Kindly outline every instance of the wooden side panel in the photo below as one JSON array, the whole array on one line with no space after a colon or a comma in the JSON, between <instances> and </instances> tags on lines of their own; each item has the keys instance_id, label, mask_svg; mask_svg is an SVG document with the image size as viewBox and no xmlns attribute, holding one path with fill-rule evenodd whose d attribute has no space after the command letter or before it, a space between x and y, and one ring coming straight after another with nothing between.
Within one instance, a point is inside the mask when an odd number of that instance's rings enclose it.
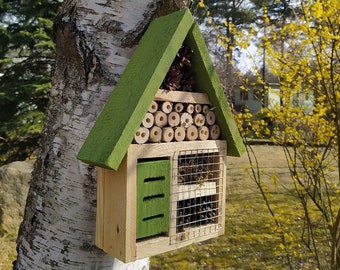
<instances>
[{"instance_id":1,"label":"wooden side panel","mask_svg":"<svg viewBox=\"0 0 340 270\"><path fill-rule=\"evenodd\" d=\"M130 261L135 260L136 252L136 247L135 242L136 236L135 232L136 228L136 209L135 205L136 201L136 182L134 165L128 166L127 161L127 157L125 157L121 165L117 171L107 169L99 168L98 181L96 235L96 245L112 256L123 261ZM129 166L131 170L128 170Z\"/></svg>"},{"instance_id":2,"label":"wooden side panel","mask_svg":"<svg viewBox=\"0 0 340 270\"><path fill-rule=\"evenodd\" d=\"M166 16L160 17L152 22L142 39L104 108L80 151L77 157L84 162L107 168L118 169L119 165L123 158L132 140L134 135L151 103L168 70L193 23L193 18L187 8Z\"/></svg>"},{"instance_id":3,"label":"wooden side panel","mask_svg":"<svg viewBox=\"0 0 340 270\"><path fill-rule=\"evenodd\" d=\"M219 235L223 235L225 231L225 221L226 203L226 198L227 174L227 167L226 158L224 158L224 162L222 162L222 166L221 170L223 170L223 177L222 181L221 186L224 189L219 191L222 197L222 203L221 207L222 211L221 216L221 223L222 228L220 231ZM226 148L227 150L227 147Z\"/></svg>"},{"instance_id":4,"label":"wooden side panel","mask_svg":"<svg viewBox=\"0 0 340 270\"><path fill-rule=\"evenodd\" d=\"M96 232L95 243L98 247L103 248L104 246L104 236L105 238L104 229L104 217L105 219L104 212L104 205L105 177L105 169L101 168L98 168L97 175L97 199L96 220Z\"/></svg>"},{"instance_id":5,"label":"wooden side panel","mask_svg":"<svg viewBox=\"0 0 340 270\"><path fill-rule=\"evenodd\" d=\"M192 28L189 32L185 41L186 44L195 52L192 61L193 72L200 75L195 77L195 90L203 93L207 93L210 101L213 106L216 107L215 112L217 120L221 128L221 139L226 140L228 144L228 148L227 155L234 156L239 156L243 154L245 150L244 145L231 111L230 107L220 83L219 79L211 60L203 37L197 24L194 24Z\"/></svg>"}]
</instances>

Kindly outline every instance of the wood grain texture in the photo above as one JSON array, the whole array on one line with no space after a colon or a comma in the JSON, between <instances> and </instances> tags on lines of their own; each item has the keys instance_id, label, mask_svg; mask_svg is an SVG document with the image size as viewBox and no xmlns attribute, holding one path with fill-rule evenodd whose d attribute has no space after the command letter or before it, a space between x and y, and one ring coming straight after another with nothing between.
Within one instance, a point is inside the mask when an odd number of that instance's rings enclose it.
<instances>
[{"instance_id":1,"label":"wood grain texture","mask_svg":"<svg viewBox=\"0 0 340 270\"><path fill-rule=\"evenodd\" d=\"M135 181L133 177L135 170L131 172L131 170L127 171L127 158L125 158L122 163L119 170L115 171L99 168L98 181L98 197L100 200L97 205L96 230L96 245L109 254L123 261L131 261L135 260L135 240L136 236L135 232L136 216L136 207L132 204L127 204L128 198L136 203L136 192Z\"/></svg>"}]
</instances>

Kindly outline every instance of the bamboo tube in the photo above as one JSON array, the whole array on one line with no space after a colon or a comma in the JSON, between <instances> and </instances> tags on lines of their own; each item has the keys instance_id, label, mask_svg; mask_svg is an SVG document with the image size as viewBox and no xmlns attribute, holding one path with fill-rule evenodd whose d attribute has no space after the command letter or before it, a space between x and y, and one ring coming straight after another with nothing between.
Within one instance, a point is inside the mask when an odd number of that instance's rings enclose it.
<instances>
[{"instance_id":1,"label":"bamboo tube","mask_svg":"<svg viewBox=\"0 0 340 270\"><path fill-rule=\"evenodd\" d=\"M197 113L201 113L202 111L202 105L200 104L195 104L195 112Z\"/></svg>"},{"instance_id":2,"label":"bamboo tube","mask_svg":"<svg viewBox=\"0 0 340 270\"><path fill-rule=\"evenodd\" d=\"M173 105L168 101L166 101L161 104L161 109L164 113L169 114L172 110Z\"/></svg>"},{"instance_id":3,"label":"bamboo tube","mask_svg":"<svg viewBox=\"0 0 340 270\"><path fill-rule=\"evenodd\" d=\"M202 110L203 113L206 114L210 111L209 108L209 106L207 105L203 105Z\"/></svg>"},{"instance_id":4,"label":"bamboo tube","mask_svg":"<svg viewBox=\"0 0 340 270\"><path fill-rule=\"evenodd\" d=\"M150 130L149 139L150 142L160 142L162 137L162 130L161 128L157 126L153 126Z\"/></svg>"},{"instance_id":5,"label":"bamboo tube","mask_svg":"<svg viewBox=\"0 0 340 270\"><path fill-rule=\"evenodd\" d=\"M179 127L181 126L177 127L174 130L174 135L175 141L180 142L184 140L185 139L186 131L185 133L185 128L183 127Z\"/></svg>"},{"instance_id":6,"label":"bamboo tube","mask_svg":"<svg viewBox=\"0 0 340 270\"><path fill-rule=\"evenodd\" d=\"M188 128L191 124L192 126L193 121L192 116L188 113L182 113L180 118L180 122L181 126L186 127L184 128Z\"/></svg>"},{"instance_id":7,"label":"bamboo tube","mask_svg":"<svg viewBox=\"0 0 340 270\"><path fill-rule=\"evenodd\" d=\"M168 124L170 127L174 127L179 125L180 121L180 117L179 113L175 112L171 112L168 116Z\"/></svg>"},{"instance_id":8,"label":"bamboo tube","mask_svg":"<svg viewBox=\"0 0 340 270\"><path fill-rule=\"evenodd\" d=\"M199 128L198 131L198 138L201 140L207 140L209 137L209 130L207 126L203 126Z\"/></svg>"},{"instance_id":9,"label":"bamboo tube","mask_svg":"<svg viewBox=\"0 0 340 270\"><path fill-rule=\"evenodd\" d=\"M181 103L176 103L174 106L174 110L179 113L183 111L184 107L185 106Z\"/></svg>"},{"instance_id":10,"label":"bamboo tube","mask_svg":"<svg viewBox=\"0 0 340 270\"><path fill-rule=\"evenodd\" d=\"M152 101L151 105L149 107L148 112L153 113L155 113L158 109L158 105L156 101Z\"/></svg>"},{"instance_id":11,"label":"bamboo tube","mask_svg":"<svg viewBox=\"0 0 340 270\"><path fill-rule=\"evenodd\" d=\"M215 140L219 138L220 134L220 129L219 125L215 124L213 125L209 128L210 139L211 138L213 140Z\"/></svg>"},{"instance_id":12,"label":"bamboo tube","mask_svg":"<svg viewBox=\"0 0 340 270\"><path fill-rule=\"evenodd\" d=\"M193 121L196 126L199 127L203 126L205 124L205 120L206 120L204 115L199 113L195 115Z\"/></svg>"},{"instance_id":13,"label":"bamboo tube","mask_svg":"<svg viewBox=\"0 0 340 270\"><path fill-rule=\"evenodd\" d=\"M206 115L206 121L208 125L213 125L215 123L216 119L215 113L212 111L210 109Z\"/></svg>"},{"instance_id":14,"label":"bamboo tube","mask_svg":"<svg viewBox=\"0 0 340 270\"><path fill-rule=\"evenodd\" d=\"M147 128L143 127L139 127L134 136L134 141L139 144L142 144L147 142L149 138L149 130Z\"/></svg>"},{"instance_id":15,"label":"bamboo tube","mask_svg":"<svg viewBox=\"0 0 340 270\"><path fill-rule=\"evenodd\" d=\"M146 128L151 128L154 124L154 117L152 113L148 112L148 114L147 112L143 120L142 121L142 125Z\"/></svg>"},{"instance_id":16,"label":"bamboo tube","mask_svg":"<svg viewBox=\"0 0 340 270\"><path fill-rule=\"evenodd\" d=\"M186 140L192 141L197 139L198 137L198 130L196 126L193 125L189 126L186 130L186 134L185 136Z\"/></svg>"},{"instance_id":17,"label":"bamboo tube","mask_svg":"<svg viewBox=\"0 0 340 270\"><path fill-rule=\"evenodd\" d=\"M171 142L173 140L174 136L174 130L170 127L165 127L164 129L163 127L162 134L162 141L165 142Z\"/></svg>"},{"instance_id":18,"label":"bamboo tube","mask_svg":"<svg viewBox=\"0 0 340 270\"><path fill-rule=\"evenodd\" d=\"M186 112L190 114L193 114L195 110L195 108L194 104L188 104L186 108Z\"/></svg>"},{"instance_id":19,"label":"bamboo tube","mask_svg":"<svg viewBox=\"0 0 340 270\"><path fill-rule=\"evenodd\" d=\"M166 114L165 113L161 111L156 111L158 112L154 113L154 122L156 126L161 127L165 126L167 123L167 118L168 118Z\"/></svg>"}]
</instances>

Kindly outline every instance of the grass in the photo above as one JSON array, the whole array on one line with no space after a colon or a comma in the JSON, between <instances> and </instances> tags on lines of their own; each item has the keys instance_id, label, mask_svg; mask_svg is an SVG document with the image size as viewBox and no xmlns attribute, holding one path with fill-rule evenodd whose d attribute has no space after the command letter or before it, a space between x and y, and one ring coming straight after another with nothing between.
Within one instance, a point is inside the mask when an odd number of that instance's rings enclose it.
<instances>
[{"instance_id":1,"label":"grass","mask_svg":"<svg viewBox=\"0 0 340 270\"><path fill-rule=\"evenodd\" d=\"M277 231L264 203L258 193L248 193L244 194L234 194L229 196L227 206L225 235L200 243L195 244L188 247L156 256L151 258L151 270L172 269L219 269L223 270L264 269L276 270L289 269L284 251L281 247L280 235ZM295 201L288 194L272 193L272 199L275 200L275 208L285 210L281 212L281 216L285 222L288 244L288 251L293 259L294 269L315 269L313 258L301 243L299 234L303 222Z\"/></svg>"},{"instance_id":2,"label":"grass","mask_svg":"<svg viewBox=\"0 0 340 270\"><path fill-rule=\"evenodd\" d=\"M13 269L12 262L15 260L16 256L16 249L15 251L16 245L16 236L17 238L16 230L12 229L14 230L8 233L4 233L0 238L0 269L3 270L8 270Z\"/></svg>"},{"instance_id":3,"label":"grass","mask_svg":"<svg viewBox=\"0 0 340 270\"><path fill-rule=\"evenodd\" d=\"M227 205L226 224L225 235L200 243L195 244L188 247L151 258L151 269L216 269L224 269L228 270L239 269L285 269L284 261L281 254L274 254L274 252L280 244L280 240L278 236L271 228L273 224L262 200L257 194L247 193L229 195Z\"/></svg>"}]
</instances>

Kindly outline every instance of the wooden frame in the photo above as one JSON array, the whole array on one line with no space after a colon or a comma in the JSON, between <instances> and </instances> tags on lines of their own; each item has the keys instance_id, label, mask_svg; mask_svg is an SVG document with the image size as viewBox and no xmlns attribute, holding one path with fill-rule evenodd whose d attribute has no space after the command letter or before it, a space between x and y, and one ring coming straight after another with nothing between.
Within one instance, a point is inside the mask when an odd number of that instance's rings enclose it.
<instances>
[{"instance_id":1,"label":"wooden frame","mask_svg":"<svg viewBox=\"0 0 340 270\"><path fill-rule=\"evenodd\" d=\"M182 247L186 246L194 242L206 240L215 237L224 233L225 205L225 191L218 192L222 197L220 201L222 201L220 219L217 224L207 225L200 229L209 231L209 234L198 235L187 241L171 241L170 237L166 235L152 237L136 241L136 209L137 185L136 181L137 177L137 163L139 159L153 158L157 157L170 158L171 163L174 155L183 150L206 149L226 149L226 141L210 140L206 141L200 141L137 145L131 144L118 170L117 171L103 168L98 168L97 210L96 235L96 245L117 259L127 262L165 252ZM226 171L226 165L224 161L223 168L222 183L219 188L225 187ZM174 204L175 200L169 198L172 203L171 208L176 207ZM174 221L174 217L170 217L170 224ZM170 190L170 198L175 191ZM169 235L175 235L175 232L169 232ZM171 229L175 226L170 225Z\"/></svg>"}]
</instances>

